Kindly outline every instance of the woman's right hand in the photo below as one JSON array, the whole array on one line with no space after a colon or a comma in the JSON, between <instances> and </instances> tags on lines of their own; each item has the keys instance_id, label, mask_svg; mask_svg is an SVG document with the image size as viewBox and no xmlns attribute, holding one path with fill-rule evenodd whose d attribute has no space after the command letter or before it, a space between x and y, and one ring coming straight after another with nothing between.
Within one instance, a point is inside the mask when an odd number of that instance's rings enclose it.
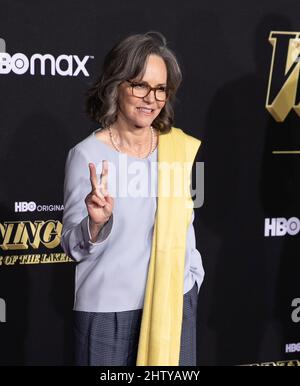
<instances>
[{"instance_id":1,"label":"woman's right hand","mask_svg":"<svg viewBox=\"0 0 300 386\"><path fill-rule=\"evenodd\" d=\"M98 183L96 173L96 168L93 163L89 163L90 176L91 186L91 192L86 196L85 201L88 213L91 227L100 229L103 225L108 221L112 213L114 204L114 200L109 194L107 190L108 168L108 164L107 160L102 160L102 171L100 176L100 180Z\"/></svg>"}]
</instances>

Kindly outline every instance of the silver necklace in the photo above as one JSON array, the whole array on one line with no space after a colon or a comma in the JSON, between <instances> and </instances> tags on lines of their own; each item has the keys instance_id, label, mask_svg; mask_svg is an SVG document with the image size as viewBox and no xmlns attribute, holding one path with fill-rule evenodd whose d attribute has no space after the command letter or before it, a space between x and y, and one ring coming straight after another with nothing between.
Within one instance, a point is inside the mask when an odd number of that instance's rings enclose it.
<instances>
[{"instance_id":1,"label":"silver necklace","mask_svg":"<svg viewBox=\"0 0 300 386\"><path fill-rule=\"evenodd\" d=\"M151 134L151 140L150 149L146 157L141 157L143 158L147 158L152 153L154 149L151 148L153 148L154 138L154 131L152 126L150 126ZM115 142L113 138L113 137L110 125L108 128L112 145L113 145L116 150L121 153L121 151L118 146Z\"/></svg>"}]
</instances>

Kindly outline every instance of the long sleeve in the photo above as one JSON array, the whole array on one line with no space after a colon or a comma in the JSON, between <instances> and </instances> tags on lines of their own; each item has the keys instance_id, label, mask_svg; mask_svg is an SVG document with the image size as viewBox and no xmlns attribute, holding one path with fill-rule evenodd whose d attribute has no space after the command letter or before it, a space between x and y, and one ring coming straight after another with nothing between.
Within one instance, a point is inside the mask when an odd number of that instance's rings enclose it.
<instances>
[{"instance_id":1,"label":"long sleeve","mask_svg":"<svg viewBox=\"0 0 300 386\"><path fill-rule=\"evenodd\" d=\"M195 277L198 287L198 293L199 293L201 285L203 281L204 275L204 271L202 263L202 260L200 252L196 249L196 241L194 228L193 224L194 218L194 211L193 209L192 214L191 223L190 223L187 234L187 243L186 241L187 248L186 252L190 262L190 270L193 274Z\"/></svg>"},{"instance_id":2,"label":"long sleeve","mask_svg":"<svg viewBox=\"0 0 300 386\"><path fill-rule=\"evenodd\" d=\"M113 224L113 214L109 220L102 228L98 236L97 241L93 243L90 236L88 212L84 200L91 189L89 175L88 160L79 149L73 148L68 152L65 168L64 193L64 203L63 226L61 238L61 245L66 254L73 258L75 261L79 262L85 259L98 259L104 251L107 245Z\"/></svg>"}]
</instances>

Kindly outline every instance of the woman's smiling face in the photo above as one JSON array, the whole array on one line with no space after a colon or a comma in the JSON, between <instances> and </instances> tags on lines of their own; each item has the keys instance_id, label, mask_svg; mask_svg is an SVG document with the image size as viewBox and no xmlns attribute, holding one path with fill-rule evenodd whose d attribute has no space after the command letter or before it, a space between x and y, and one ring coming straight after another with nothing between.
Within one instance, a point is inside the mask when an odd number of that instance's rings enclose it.
<instances>
[{"instance_id":1,"label":"woman's smiling face","mask_svg":"<svg viewBox=\"0 0 300 386\"><path fill-rule=\"evenodd\" d=\"M119 87L119 92L118 107L119 105L118 117L121 121L125 121L128 125L140 128L150 127L155 118L158 116L165 104L165 101L156 101L153 89L146 97L137 97L132 94L132 88L129 82L125 81ZM141 79L132 79L133 82L144 83L152 87L167 87L167 68L163 59L157 55L152 54L148 58L146 63L144 75Z\"/></svg>"}]
</instances>

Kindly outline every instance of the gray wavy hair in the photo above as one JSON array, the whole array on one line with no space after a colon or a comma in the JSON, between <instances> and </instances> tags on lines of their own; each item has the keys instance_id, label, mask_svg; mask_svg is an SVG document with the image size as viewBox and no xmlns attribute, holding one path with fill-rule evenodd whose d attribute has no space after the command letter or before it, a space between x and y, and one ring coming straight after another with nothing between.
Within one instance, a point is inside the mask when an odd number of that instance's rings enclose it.
<instances>
[{"instance_id":1,"label":"gray wavy hair","mask_svg":"<svg viewBox=\"0 0 300 386\"><path fill-rule=\"evenodd\" d=\"M160 56L165 62L167 69L167 87L168 97L164 106L160 113L153 122L152 126L161 132L169 132L174 121L174 116L173 103L175 99L176 92L182 80L182 75L178 61L175 55L167 46L166 39L161 33L154 31L150 31L144 34L136 34L128 37L121 41L112 48L105 57L101 73L97 81L90 87L86 93L86 114L94 121L100 123L103 128L111 125L116 121L118 112L118 86L123 82L129 79L133 79L144 74L146 61L150 54L154 54Z\"/></svg>"}]
</instances>

